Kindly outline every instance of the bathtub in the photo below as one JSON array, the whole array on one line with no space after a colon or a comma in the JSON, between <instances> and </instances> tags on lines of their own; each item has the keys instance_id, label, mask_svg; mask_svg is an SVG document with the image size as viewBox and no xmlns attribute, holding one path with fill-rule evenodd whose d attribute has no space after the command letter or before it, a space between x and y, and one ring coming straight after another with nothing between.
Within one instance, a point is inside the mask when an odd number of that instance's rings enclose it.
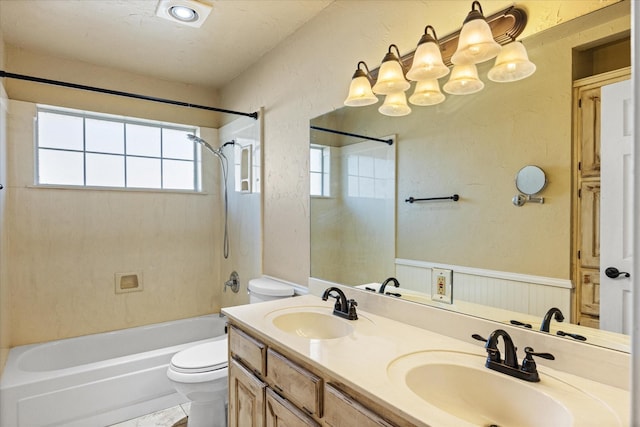
<instances>
[{"instance_id":1,"label":"bathtub","mask_svg":"<svg viewBox=\"0 0 640 427\"><path fill-rule=\"evenodd\" d=\"M212 340L226 339L225 330L225 318L216 314L134 328L12 348L9 353L6 365L0 381L0 427L76 426L80 427L105 426L186 402L183 398L175 392L166 375L168 364L175 353L190 346Z\"/></svg>"}]
</instances>

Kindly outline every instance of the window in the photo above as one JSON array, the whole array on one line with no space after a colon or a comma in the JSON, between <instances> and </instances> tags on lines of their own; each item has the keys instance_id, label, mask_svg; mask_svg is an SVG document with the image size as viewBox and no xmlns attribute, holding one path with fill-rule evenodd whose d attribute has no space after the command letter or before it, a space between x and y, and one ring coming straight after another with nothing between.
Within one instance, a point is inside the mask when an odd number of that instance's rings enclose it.
<instances>
[{"instance_id":1,"label":"window","mask_svg":"<svg viewBox=\"0 0 640 427\"><path fill-rule=\"evenodd\" d=\"M313 196L330 197L330 148L326 146L314 145L310 145L310 195Z\"/></svg>"},{"instance_id":2,"label":"window","mask_svg":"<svg viewBox=\"0 0 640 427\"><path fill-rule=\"evenodd\" d=\"M37 116L36 185L57 185L91 187L132 188L200 191L200 148L198 144L187 139L187 134L197 132L197 128L114 116L93 114L76 111L38 107Z\"/></svg>"}]
</instances>

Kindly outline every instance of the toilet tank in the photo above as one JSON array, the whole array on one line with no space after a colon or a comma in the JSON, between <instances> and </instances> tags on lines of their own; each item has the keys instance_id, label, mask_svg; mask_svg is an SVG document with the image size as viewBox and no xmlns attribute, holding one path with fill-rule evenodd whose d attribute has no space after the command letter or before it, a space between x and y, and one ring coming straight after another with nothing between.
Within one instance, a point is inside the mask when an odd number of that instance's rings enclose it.
<instances>
[{"instance_id":1,"label":"toilet tank","mask_svg":"<svg viewBox=\"0 0 640 427\"><path fill-rule=\"evenodd\" d=\"M248 284L249 298L250 305L251 304L259 302L268 301L291 297L294 295L294 288L288 284L269 278L263 277L261 278L250 279Z\"/></svg>"}]
</instances>

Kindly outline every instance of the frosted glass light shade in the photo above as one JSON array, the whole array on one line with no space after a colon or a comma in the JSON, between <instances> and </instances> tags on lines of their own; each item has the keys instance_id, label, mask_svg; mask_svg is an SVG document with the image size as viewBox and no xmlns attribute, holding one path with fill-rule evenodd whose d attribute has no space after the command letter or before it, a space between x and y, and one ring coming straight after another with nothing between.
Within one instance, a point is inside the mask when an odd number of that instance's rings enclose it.
<instances>
[{"instance_id":1,"label":"frosted glass light shade","mask_svg":"<svg viewBox=\"0 0 640 427\"><path fill-rule=\"evenodd\" d=\"M447 75L449 73L449 69L443 62L440 49L435 41L428 42L419 44L414 54L413 63L411 68L407 74L407 79L414 81L421 81L431 79L437 79Z\"/></svg>"},{"instance_id":2,"label":"frosted glass light shade","mask_svg":"<svg viewBox=\"0 0 640 427\"><path fill-rule=\"evenodd\" d=\"M477 64L496 57L502 48L494 39L490 27L484 18L479 18L468 21L464 24L460 33L457 50L451 58L451 62L455 65Z\"/></svg>"},{"instance_id":3,"label":"frosted glass light shade","mask_svg":"<svg viewBox=\"0 0 640 427\"><path fill-rule=\"evenodd\" d=\"M445 100L445 95L440 90L439 84L437 79L430 79L417 82L414 92L409 99L409 102L415 105L422 106L427 106L439 104Z\"/></svg>"},{"instance_id":4,"label":"frosted glass light shade","mask_svg":"<svg viewBox=\"0 0 640 427\"><path fill-rule=\"evenodd\" d=\"M348 96L344 102L344 105L354 107L370 105L378 102L378 99L372 91L371 85L368 78L363 75L362 76L354 77L351 82Z\"/></svg>"},{"instance_id":5,"label":"frosted glass light shade","mask_svg":"<svg viewBox=\"0 0 640 427\"><path fill-rule=\"evenodd\" d=\"M410 83L406 80L400 63L396 60L385 60L380 67L376 84L372 88L374 93L387 95L393 93L401 91L404 92L410 87Z\"/></svg>"},{"instance_id":6,"label":"frosted glass light shade","mask_svg":"<svg viewBox=\"0 0 640 427\"><path fill-rule=\"evenodd\" d=\"M407 115L411 113L411 108L407 104L406 96L404 91L401 91L392 93L386 95L384 103L379 107L378 111L382 114L389 116L403 116Z\"/></svg>"},{"instance_id":7,"label":"frosted glass light shade","mask_svg":"<svg viewBox=\"0 0 640 427\"><path fill-rule=\"evenodd\" d=\"M523 79L530 76L536 71L536 65L529 61L525 46L520 42L515 41L504 46L496 59L494 67L489 71L487 76L491 81L498 82L511 82Z\"/></svg>"},{"instance_id":8,"label":"frosted glass light shade","mask_svg":"<svg viewBox=\"0 0 640 427\"><path fill-rule=\"evenodd\" d=\"M478 78L477 69L473 63L468 65L455 65L448 82L443 87L444 91L450 94L457 95L465 95L475 93L483 89L485 84Z\"/></svg>"}]
</instances>

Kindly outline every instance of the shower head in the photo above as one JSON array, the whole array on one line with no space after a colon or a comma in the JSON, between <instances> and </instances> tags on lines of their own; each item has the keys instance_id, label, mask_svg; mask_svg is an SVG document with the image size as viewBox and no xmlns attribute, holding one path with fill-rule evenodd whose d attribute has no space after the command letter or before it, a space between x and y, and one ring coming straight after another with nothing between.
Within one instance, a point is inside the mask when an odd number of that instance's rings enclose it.
<instances>
[{"instance_id":1,"label":"shower head","mask_svg":"<svg viewBox=\"0 0 640 427\"><path fill-rule=\"evenodd\" d=\"M187 138L191 141L199 144L202 145L207 148L210 152L218 156L221 154L220 149L215 149L208 143L203 139L196 136L197 135L191 134L187 134Z\"/></svg>"}]
</instances>

